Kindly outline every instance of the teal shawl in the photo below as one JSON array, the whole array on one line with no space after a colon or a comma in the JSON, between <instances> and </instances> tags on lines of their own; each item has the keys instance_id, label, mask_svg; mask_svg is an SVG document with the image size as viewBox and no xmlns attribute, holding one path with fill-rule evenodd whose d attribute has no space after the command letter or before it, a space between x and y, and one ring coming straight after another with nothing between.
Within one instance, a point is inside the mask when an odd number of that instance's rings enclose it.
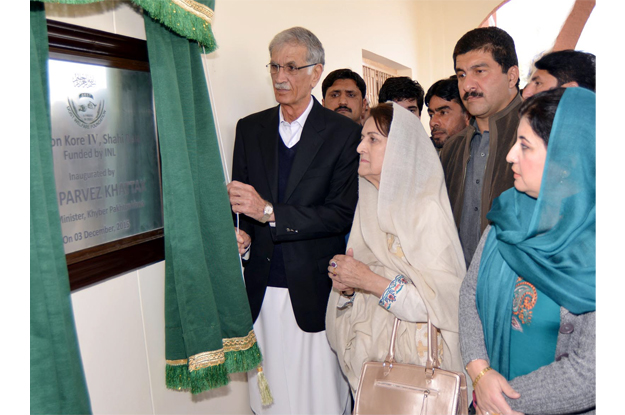
<instances>
[{"instance_id":1,"label":"teal shawl","mask_svg":"<svg viewBox=\"0 0 625 415\"><path fill-rule=\"evenodd\" d=\"M513 188L503 193L495 200L487 218L493 223L483 250L478 277L476 302L484 333L485 342L491 366L508 379L512 302L516 278L520 276L551 298L559 305L576 314L595 311L595 247L596 243L595 216L595 93L582 88L567 88L558 106L549 140L539 197L535 199Z\"/></svg>"}]
</instances>

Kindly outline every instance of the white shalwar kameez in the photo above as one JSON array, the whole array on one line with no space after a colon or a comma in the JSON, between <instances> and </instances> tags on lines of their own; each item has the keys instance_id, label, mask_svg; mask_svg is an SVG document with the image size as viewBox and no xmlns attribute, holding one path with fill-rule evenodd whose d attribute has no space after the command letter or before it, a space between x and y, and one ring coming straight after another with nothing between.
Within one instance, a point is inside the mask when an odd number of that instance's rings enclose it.
<instances>
[{"instance_id":1,"label":"white shalwar kameez","mask_svg":"<svg viewBox=\"0 0 625 415\"><path fill-rule=\"evenodd\" d=\"M251 407L255 414L349 414L351 410L351 400L348 383L341 371L336 354L330 348L325 331L310 333L302 331L297 324L292 308L289 292L287 288L267 287L260 314L254 325L254 331L263 356L263 370L268 382L274 401L272 405L262 406L261 402L256 370L248 372L248 383Z\"/></svg>"}]
</instances>

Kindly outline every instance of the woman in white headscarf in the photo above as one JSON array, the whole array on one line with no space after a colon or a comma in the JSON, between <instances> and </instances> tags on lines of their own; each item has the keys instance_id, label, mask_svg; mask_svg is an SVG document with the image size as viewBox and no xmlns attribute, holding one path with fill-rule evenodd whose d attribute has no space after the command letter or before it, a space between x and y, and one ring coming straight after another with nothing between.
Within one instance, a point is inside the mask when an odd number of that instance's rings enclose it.
<instances>
[{"instance_id":1,"label":"woman in white headscarf","mask_svg":"<svg viewBox=\"0 0 625 415\"><path fill-rule=\"evenodd\" d=\"M458 326L459 291L466 268L445 185L443 171L434 147L418 118L397 104L381 104L373 109L362 130L362 141L358 148L360 156L359 177L359 199L349 240L347 255L337 255L330 262L328 271L334 287L329 300L326 318L327 336L354 393L357 389L362 366L366 361L383 361L388 351L391 333L395 316L402 321L398 329L395 359L402 363L425 364L427 351L427 317L438 328L439 360L443 368L461 372L463 368L459 347Z\"/></svg>"}]
</instances>

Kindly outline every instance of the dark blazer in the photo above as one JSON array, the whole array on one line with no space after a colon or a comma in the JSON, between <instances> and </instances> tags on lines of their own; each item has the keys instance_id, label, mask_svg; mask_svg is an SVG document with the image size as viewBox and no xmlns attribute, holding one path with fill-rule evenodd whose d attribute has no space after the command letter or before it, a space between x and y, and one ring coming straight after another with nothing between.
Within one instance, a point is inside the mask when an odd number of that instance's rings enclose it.
<instances>
[{"instance_id":1,"label":"dark blazer","mask_svg":"<svg viewBox=\"0 0 625 415\"><path fill-rule=\"evenodd\" d=\"M345 254L345 234L350 230L357 201L357 173L359 158L356 149L359 143L361 127L348 118L323 107L314 98L313 106L304 126L287 184L283 203L278 203L278 168L279 106L242 118L237 124L233 160L233 179L253 186L262 198L273 203L276 227L260 223L244 215L240 215L240 226L252 239L249 261L245 265L245 282L253 319L258 317L266 290L274 243L282 244L287 283L295 317L300 328L307 332L318 332L325 329L325 312L332 283L327 274L328 263L334 254Z\"/></svg>"}]
</instances>

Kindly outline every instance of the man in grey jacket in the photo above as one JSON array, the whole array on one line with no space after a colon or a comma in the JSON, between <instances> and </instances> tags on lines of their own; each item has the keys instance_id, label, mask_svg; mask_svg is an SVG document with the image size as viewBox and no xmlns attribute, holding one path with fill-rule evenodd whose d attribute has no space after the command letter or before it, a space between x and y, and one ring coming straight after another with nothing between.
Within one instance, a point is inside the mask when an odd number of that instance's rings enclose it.
<instances>
[{"instance_id":1,"label":"man in grey jacket","mask_svg":"<svg viewBox=\"0 0 625 415\"><path fill-rule=\"evenodd\" d=\"M518 110L522 102L518 87L519 79L518 62L514 42L508 33L496 27L472 29L457 42L453 54L455 71L458 78L458 85L463 104L471 115L470 125L456 136L449 139L441 151L441 158L453 214L459 234L467 267L471 261L481 235L488 223L486 216L495 198L513 185L513 174L506 160L506 155L514 142L519 121Z\"/></svg>"}]
</instances>

